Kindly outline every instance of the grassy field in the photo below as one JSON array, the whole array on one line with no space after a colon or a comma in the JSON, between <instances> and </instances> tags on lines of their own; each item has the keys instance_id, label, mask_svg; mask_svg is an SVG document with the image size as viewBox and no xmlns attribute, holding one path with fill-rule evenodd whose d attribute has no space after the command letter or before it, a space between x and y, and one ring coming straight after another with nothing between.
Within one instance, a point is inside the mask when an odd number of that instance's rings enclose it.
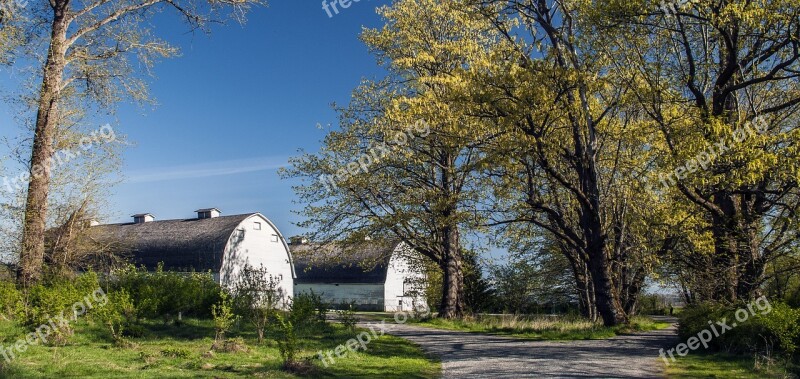
<instances>
[{"instance_id":1,"label":"grassy field","mask_svg":"<svg viewBox=\"0 0 800 379\"><path fill-rule=\"evenodd\" d=\"M14 361L0 369L0 378L238 378L242 377L281 378L315 377L326 378L380 377L385 378L434 378L439 376L440 364L424 355L418 347L404 340L386 335L372 341L366 350L348 354L327 368L316 357L318 351L332 349L354 337L355 333L333 324L327 332L307 336L299 340L301 350L300 357L308 358L312 365L311 371L301 376L287 373L281 370L281 359L276 343L270 340L258 346L254 333L246 331L239 335L244 338L248 351L234 353L208 352L213 344L213 322L201 320L186 320L182 326L166 326L160 323L144 323L146 334L140 338L131 339L135 346L124 348L116 347L108 341L105 331L98 326L85 323L77 325L77 332L67 347L33 346ZM0 344L8 346L26 331L8 322L0 322Z\"/></svg>"},{"instance_id":2,"label":"grassy field","mask_svg":"<svg viewBox=\"0 0 800 379\"><path fill-rule=\"evenodd\" d=\"M592 322L578 317L562 316L523 316L507 315L503 316L484 315L475 317L471 320L459 321L436 319L421 321L408 321L420 326L450 330L508 336L524 339L537 340L571 340L602 339L632 332L662 329L668 327L669 323L657 322L648 317L635 317L630 325L610 328L605 326L598 322Z\"/></svg>"},{"instance_id":3,"label":"grassy field","mask_svg":"<svg viewBox=\"0 0 800 379\"><path fill-rule=\"evenodd\" d=\"M730 355L720 353L712 354L693 353L679 359L667 367L667 374L670 379L710 378L741 379L762 379L772 378L776 379L791 378L797 378L798 372L796 366L794 374L790 373L786 366L780 363L775 363L768 365L762 362L757 366L754 358Z\"/></svg>"}]
</instances>

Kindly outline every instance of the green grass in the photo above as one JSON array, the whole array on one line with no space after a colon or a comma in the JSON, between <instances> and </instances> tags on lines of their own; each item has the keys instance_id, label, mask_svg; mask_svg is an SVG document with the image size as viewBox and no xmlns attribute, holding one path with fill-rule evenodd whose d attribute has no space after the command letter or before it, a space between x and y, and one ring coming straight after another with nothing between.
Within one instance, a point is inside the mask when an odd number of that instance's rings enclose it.
<instances>
[{"instance_id":1,"label":"green grass","mask_svg":"<svg viewBox=\"0 0 800 379\"><path fill-rule=\"evenodd\" d=\"M271 339L259 346L252 330L246 330L231 337L243 337L249 348L249 352L233 353L215 352L213 356L205 357L213 342L213 323L206 320L188 320L181 326L165 326L159 323L144 323L147 334L141 338L131 339L137 346L128 348L115 347L106 337L105 331L98 326L85 323L77 325L77 332L67 347L33 346L11 363L0 370L0 378L200 378L237 378L246 377L269 378L295 378L302 377L281 370L281 358L276 344ZM418 346L399 338L386 335L372 341L366 350L348 354L326 368L316 357L318 351L332 349L358 334L333 324L328 330L307 335L299 340L301 351L299 356L312 362L314 368L304 377L336 378L369 377L396 378L434 378L439 376L440 364L422 353ZM13 332L17 339L23 330L7 322L0 322L0 332ZM7 347L12 341L7 333L1 337ZM185 351L189 355L180 358Z\"/></svg>"},{"instance_id":2,"label":"green grass","mask_svg":"<svg viewBox=\"0 0 800 379\"><path fill-rule=\"evenodd\" d=\"M610 338L619 335L642 331L662 329L668 327L669 323L657 322L647 317L637 317L633 318L630 325L617 327L604 327L600 322L592 322L579 317L563 316L518 316L514 315L496 316L489 316L483 315L472 319L464 320L454 320L432 319L424 321L409 321L421 326L440 329L508 336L517 338L533 340L578 340Z\"/></svg>"},{"instance_id":3,"label":"green grass","mask_svg":"<svg viewBox=\"0 0 800 379\"><path fill-rule=\"evenodd\" d=\"M739 356L720 353L713 354L709 353L692 353L684 357L681 357L667 367L667 374L669 379L712 378L749 379L784 378L797 377L797 367L793 375L787 372L787 366L779 362L768 365L762 362L757 366L754 357Z\"/></svg>"}]
</instances>

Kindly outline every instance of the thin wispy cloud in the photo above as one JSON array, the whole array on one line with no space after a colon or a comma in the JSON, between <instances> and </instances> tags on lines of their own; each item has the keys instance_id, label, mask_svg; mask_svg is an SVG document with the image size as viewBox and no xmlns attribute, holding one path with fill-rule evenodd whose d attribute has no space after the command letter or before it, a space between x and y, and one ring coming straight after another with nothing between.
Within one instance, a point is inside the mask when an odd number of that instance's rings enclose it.
<instances>
[{"instance_id":1,"label":"thin wispy cloud","mask_svg":"<svg viewBox=\"0 0 800 379\"><path fill-rule=\"evenodd\" d=\"M179 180L205 178L240 174L274 170L286 166L288 159L287 157L259 157L255 158L209 162L195 164L152 168L136 170L126 173L124 182L129 183L146 183Z\"/></svg>"}]
</instances>

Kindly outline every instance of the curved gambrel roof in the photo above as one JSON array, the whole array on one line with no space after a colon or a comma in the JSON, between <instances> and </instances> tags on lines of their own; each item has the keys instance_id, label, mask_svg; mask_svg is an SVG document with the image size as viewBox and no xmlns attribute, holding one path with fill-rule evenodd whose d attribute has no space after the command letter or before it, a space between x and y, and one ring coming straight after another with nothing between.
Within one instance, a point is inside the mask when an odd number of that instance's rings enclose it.
<instances>
[{"instance_id":1,"label":"curved gambrel roof","mask_svg":"<svg viewBox=\"0 0 800 379\"><path fill-rule=\"evenodd\" d=\"M138 266L142 265L151 270L155 269L159 263L164 262L164 270L185 271L191 270L220 272L222 266L225 249L231 236L240 224L249 218L256 216L264 219L277 231L276 225L259 213L241 214L243 215L222 216L214 218L155 221L140 224L132 223L103 225L92 227L89 234L97 243L107 245L112 244L116 246L114 250L119 251L133 263ZM278 230L280 241L285 241L281 235ZM283 242L287 252L289 247ZM291 264L291 253L289 257Z\"/></svg>"},{"instance_id":2,"label":"curved gambrel roof","mask_svg":"<svg viewBox=\"0 0 800 379\"><path fill-rule=\"evenodd\" d=\"M371 284L381 284L386 282L388 269L391 259L399 244L395 241L366 241L357 245L345 245L334 243L325 245L310 243L290 245L291 255L294 261L296 276L295 284L329 284L333 283L350 284L356 283Z\"/></svg>"}]
</instances>

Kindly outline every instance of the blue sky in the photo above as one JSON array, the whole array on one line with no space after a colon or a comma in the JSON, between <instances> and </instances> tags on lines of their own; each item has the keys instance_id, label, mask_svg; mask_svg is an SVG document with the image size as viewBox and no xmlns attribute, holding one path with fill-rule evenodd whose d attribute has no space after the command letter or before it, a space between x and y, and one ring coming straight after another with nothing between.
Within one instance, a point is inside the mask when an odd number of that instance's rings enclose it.
<instances>
[{"instance_id":1,"label":"blue sky","mask_svg":"<svg viewBox=\"0 0 800 379\"><path fill-rule=\"evenodd\" d=\"M303 231L292 224L300 219L290 211L302 205L295 204L290 182L280 179L276 172L301 148L312 152L317 151L324 134L316 125L336 124L336 115L330 106L334 102L344 104L361 79L379 77L382 72L358 37L363 26L376 27L383 24L375 12L376 6L387 4L389 0L361 0L331 18L322 8L320 1L272 0L269 7L254 9L245 25L234 23L214 28L211 34L187 33L179 18L167 13L154 22L155 33L181 48L182 56L160 62L155 68L150 90L158 104L154 107L122 105L116 115L98 119L98 125L107 122L136 145L124 151L123 182L113 189L109 222L125 222L134 213L151 212L159 219L191 217L197 208L218 207L227 215L257 211L265 213L287 237ZM20 133L19 127L5 127L13 124L8 109L0 108L0 136L13 136Z\"/></svg>"}]
</instances>

